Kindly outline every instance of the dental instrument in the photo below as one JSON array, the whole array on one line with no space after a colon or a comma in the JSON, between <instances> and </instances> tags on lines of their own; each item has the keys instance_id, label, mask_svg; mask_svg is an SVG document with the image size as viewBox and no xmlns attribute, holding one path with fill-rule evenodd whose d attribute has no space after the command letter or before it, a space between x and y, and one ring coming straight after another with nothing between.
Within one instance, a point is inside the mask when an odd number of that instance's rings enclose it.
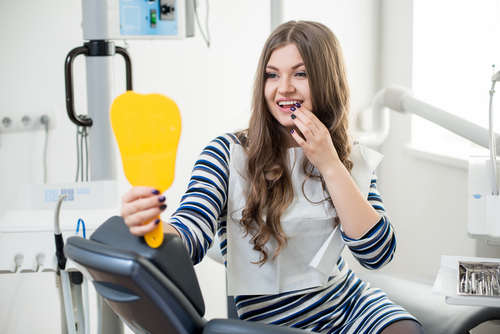
<instances>
[{"instance_id":1,"label":"dental instrument","mask_svg":"<svg viewBox=\"0 0 500 334\"><path fill-rule=\"evenodd\" d=\"M64 242L60 227L59 218L60 209L63 201L67 196L65 193L64 195L60 195L58 200L54 214L54 232L56 248L56 253L58 264L58 272L61 276L62 292L64 305L66 325L69 334L76 334L72 295L71 290L69 274L65 269L67 260L64 254L63 247L64 249Z\"/></svg>"}]
</instances>

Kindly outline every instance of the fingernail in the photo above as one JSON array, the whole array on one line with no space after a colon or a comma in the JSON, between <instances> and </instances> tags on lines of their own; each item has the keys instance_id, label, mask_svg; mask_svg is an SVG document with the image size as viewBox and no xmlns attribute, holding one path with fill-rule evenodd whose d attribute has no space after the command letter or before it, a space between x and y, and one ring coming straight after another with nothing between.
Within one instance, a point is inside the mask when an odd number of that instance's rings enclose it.
<instances>
[{"instance_id":1,"label":"fingernail","mask_svg":"<svg viewBox=\"0 0 500 334\"><path fill-rule=\"evenodd\" d=\"M160 194L159 190L153 189L151 192L156 195Z\"/></svg>"},{"instance_id":2,"label":"fingernail","mask_svg":"<svg viewBox=\"0 0 500 334\"><path fill-rule=\"evenodd\" d=\"M290 130L292 134L295 133L294 129L292 129Z\"/></svg>"},{"instance_id":3,"label":"fingernail","mask_svg":"<svg viewBox=\"0 0 500 334\"><path fill-rule=\"evenodd\" d=\"M155 221L155 225L158 225L160 221L160 219L158 219Z\"/></svg>"},{"instance_id":4,"label":"fingernail","mask_svg":"<svg viewBox=\"0 0 500 334\"><path fill-rule=\"evenodd\" d=\"M162 196L158 198L159 203L160 202L164 202L166 200L165 196Z\"/></svg>"},{"instance_id":5,"label":"fingernail","mask_svg":"<svg viewBox=\"0 0 500 334\"><path fill-rule=\"evenodd\" d=\"M290 106L290 109L292 112L296 110L296 108L292 106L291 108Z\"/></svg>"},{"instance_id":6,"label":"fingernail","mask_svg":"<svg viewBox=\"0 0 500 334\"><path fill-rule=\"evenodd\" d=\"M299 103L295 103L295 107L296 105L299 109L301 106Z\"/></svg>"},{"instance_id":7,"label":"fingernail","mask_svg":"<svg viewBox=\"0 0 500 334\"><path fill-rule=\"evenodd\" d=\"M165 210L167 206L165 203L164 205L160 206L160 210Z\"/></svg>"},{"instance_id":8,"label":"fingernail","mask_svg":"<svg viewBox=\"0 0 500 334\"><path fill-rule=\"evenodd\" d=\"M293 120L297 118L296 117L293 113L291 116L291 117Z\"/></svg>"}]
</instances>

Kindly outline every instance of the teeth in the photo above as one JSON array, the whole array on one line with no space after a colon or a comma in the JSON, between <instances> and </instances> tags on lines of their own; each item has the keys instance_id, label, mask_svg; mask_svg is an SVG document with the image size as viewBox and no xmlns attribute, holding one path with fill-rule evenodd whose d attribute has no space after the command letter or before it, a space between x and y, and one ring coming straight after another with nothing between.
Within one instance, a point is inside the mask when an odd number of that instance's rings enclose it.
<instances>
[{"instance_id":1,"label":"teeth","mask_svg":"<svg viewBox=\"0 0 500 334\"><path fill-rule=\"evenodd\" d=\"M300 103L300 101L279 101L278 104L282 106L285 105L291 105L296 103Z\"/></svg>"}]
</instances>

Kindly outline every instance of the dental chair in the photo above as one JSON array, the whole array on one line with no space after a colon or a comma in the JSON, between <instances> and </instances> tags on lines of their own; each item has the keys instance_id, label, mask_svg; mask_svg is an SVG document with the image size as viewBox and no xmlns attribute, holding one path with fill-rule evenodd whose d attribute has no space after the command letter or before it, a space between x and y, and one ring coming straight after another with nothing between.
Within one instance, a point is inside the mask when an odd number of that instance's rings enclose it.
<instances>
[{"instance_id":1,"label":"dental chair","mask_svg":"<svg viewBox=\"0 0 500 334\"><path fill-rule=\"evenodd\" d=\"M459 305L452 305L446 304L443 296L436 295L432 295L433 283L415 277L390 275L370 272L366 273L357 274L364 282L370 282L370 287L379 288L386 293L390 300L399 305L403 306L407 311L418 319L427 334L467 334L475 327L487 321L500 321L500 308ZM484 297L487 298L496 298L494 297Z\"/></svg>"},{"instance_id":2,"label":"dental chair","mask_svg":"<svg viewBox=\"0 0 500 334\"><path fill-rule=\"evenodd\" d=\"M75 262L84 275L93 283L96 290L103 297L118 316L136 333L153 333L214 334L231 333L235 334L268 333L286 334L305 333L301 330L242 321L235 319L215 319L207 321L203 318L205 306L191 260L181 239L171 234L166 234L163 244L157 249L150 248L143 239L130 234L121 217L112 217L98 228L88 240L77 236L68 238L64 251L67 257ZM373 287L381 288L391 300L402 306L419 320L427 334L465 334L481 323L491 320L500 320L500 308L449 305L445 303L443 297L431 295L432 285L411 279L374 273L364 273L359 276ZM227 306L235 311L234 303Z\"/></svg>"},{"instance_id":3,"label":"dental chair","mask_svg":"<svg viewBox=\"0 0 500 334\"><path fill-rule=\"evenodd\" d=\"M150 248L142 238L131 235L128 228L121 217L112 217L98 228L92 235L89 240L78 237L68 237L64 250L65 256L75 262L78 268L93 284L97 292L103 297L113 310L135 333L148 334L168 333L173 334L214 334L231 333L235 334L270 333L284 334L303 333L301 330L277 326L242 321L235 319L215 319L208 321L203 318L205 308L203 299L191 260L183 243L180 238L171 234L165 234L165 239L161 246L155 249Z\"/></svg>"}]
</instances>

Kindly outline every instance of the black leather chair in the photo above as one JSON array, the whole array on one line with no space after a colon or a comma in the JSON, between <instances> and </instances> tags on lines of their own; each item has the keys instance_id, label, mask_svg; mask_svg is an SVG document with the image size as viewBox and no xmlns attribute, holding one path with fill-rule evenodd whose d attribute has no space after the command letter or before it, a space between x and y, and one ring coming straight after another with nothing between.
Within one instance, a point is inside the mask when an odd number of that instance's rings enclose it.
<instances>
[{"instance_id":1,"label":"black leather chair","mask_svg":"<svg viewBox=\"0 0 500 334\"><path fill-rule=\"evenodd\" d=\"M121 217L112 217L98 228L92 235L89 240L78 237L69 237L63 250L65 255L76 263L84 275L93 283L96 290L103 297L118 316L136 333L150 333L189 334L202 333L207 334L232 333L237 334L264 333L291 334L304 332L300 330L270 325L247 322L234 319L214 319L207 322L204 318L205 306L191 260L181 239L174 235L166 234L163 244L157 249L150 248L143 239L130 234Z\"/></svg>"}]
</instances>

